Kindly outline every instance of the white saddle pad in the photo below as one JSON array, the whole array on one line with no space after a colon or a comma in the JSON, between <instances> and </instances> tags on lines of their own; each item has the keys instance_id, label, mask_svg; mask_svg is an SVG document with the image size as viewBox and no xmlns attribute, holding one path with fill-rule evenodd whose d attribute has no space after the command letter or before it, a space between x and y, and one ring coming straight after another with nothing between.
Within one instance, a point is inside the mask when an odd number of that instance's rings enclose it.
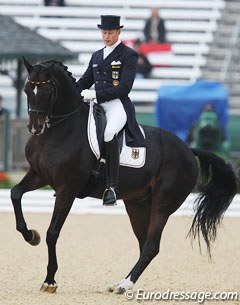
<instances>
[{"instance_id":1,"label":"white saddle pad","mask_svg":"<svg viewBox=\"0 0 240 305\"><path fill-rule=\"evenodd\" d=\"M130 147L126 145L125 134L125 130L123 133L123 145L122 150L120 156L120 165L122 166L138 168L144 166L146 157L146 148L144 147ZM93 113L93 102L91 102L90 105L88 120L88 140L92 151L98 160L99 158L100 160L100 150L98 140L97 138L96 125L95 119ZM144 131L140 125L141 132L145 138L145 134Z\"/></svg>"}]
</instances>

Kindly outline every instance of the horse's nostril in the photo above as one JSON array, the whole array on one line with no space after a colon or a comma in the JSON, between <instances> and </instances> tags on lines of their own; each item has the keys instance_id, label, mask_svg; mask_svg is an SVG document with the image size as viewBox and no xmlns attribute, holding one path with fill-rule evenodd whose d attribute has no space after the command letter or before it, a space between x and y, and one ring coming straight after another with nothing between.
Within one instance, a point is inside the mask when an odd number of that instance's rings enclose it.
<instances>
[{"instance_id":1,"label":"horse's nostril","mask_svg":"<svg viewBox=\"0 0 240 305\"><path fill-rule=\"evenodd\" d=\"M37 134L40 134L42 132L43 126L44 125L38 125L37 124L36 129Z\"/></svg>"}]
</instances>

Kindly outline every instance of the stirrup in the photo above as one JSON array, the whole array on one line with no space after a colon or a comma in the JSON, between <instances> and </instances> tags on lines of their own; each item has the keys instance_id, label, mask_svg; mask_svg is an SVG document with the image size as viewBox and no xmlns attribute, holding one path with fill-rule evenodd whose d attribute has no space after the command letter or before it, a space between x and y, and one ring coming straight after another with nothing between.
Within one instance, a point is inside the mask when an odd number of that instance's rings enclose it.
<instances>
[{"instance_id":1,"label":"stirrup","mask_svg":"<svg viewBox=\"0 0 240 305\"><path fill-rule=\"evenodd\" d=\"M110 187L111 188L106 188L103 194L103 206L113 206L117 205L117 199L116 192L114 188Z\"/></svg>"}]
</instances>

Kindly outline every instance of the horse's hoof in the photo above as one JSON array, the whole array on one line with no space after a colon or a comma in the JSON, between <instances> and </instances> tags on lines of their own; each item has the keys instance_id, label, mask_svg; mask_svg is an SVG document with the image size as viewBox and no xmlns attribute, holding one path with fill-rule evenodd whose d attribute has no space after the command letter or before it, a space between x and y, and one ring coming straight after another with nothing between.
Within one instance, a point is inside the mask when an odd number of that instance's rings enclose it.
<instances>
[{"instance_id":1,"label":"horse's hoof","mask_svg":"<svg viewBox=\"0 0 240 305\"><path fill-rule=\"evenodd\" d=\"M31 230L32 234L32 238L29 242L30 245L35 246L39 244L41 240L40 234L35 230Z\"/></svg>"},{"instance_id":2,"label":"horse's hoof","mask_svg":"<svg viewBox=\"0 0 240 305\"><path fill-rule=\"evenodd\" d=\"M114 291L116 288L117 287L113 285L113 286L107 288L107 292L111 292L110 293L114 292Z\"/></svg>"},{"instance_id":3,"label":"horse's hoof","mask_svg":"<svg viewBox=\"0 0 240 305\"><path fill-rule=\"evenodd\" d=\"M133 288L134 283L130 280L130 275L129 277L123 280L117 285L116 286L114 290L116 294L123 294L128 290L132 290Z\"/></svg>"},{"instance_id":4,"label":"horse's hoof","mask_svg":"<svg viewBox=\"0 0 240 305\"><path fill-rule=\"evenodd\" d=\"M116 292L117 294L117 291L120 286L124 281L125 279L121 281L114 284L113 284L107 288L107 292L111 292L109 293Z\"/></svg>"},{"instance_id":5,"label":"horse's hoof","mask_svg":"<svg viewBox=\"0 0 240 305\"><path fill-rule=\"evenodd\" d=\"M121 294L125 293L126 289L121 287L118 287L114 285L112 286L107 288L107 292L113 293L114 292L117 294Z\"/></svg>"},{"instance_id":6,"label":"horse's hoof","mask_svg":"<svg viewBox=\"0 0 240 305\"><path fill-rule=\"evenodd\" d=\"M41 292L54 293L56 292L57 288L58 287L56 283L52 284L47 284L49 283L44 282L40 289Z\"/></svg>"},{"instance_id":7,"label":"horse's hoof","mask_svg":"<svg viewBox=\"0 0 240 305\"><path fill-rule=\"evenodd\" d=\"M122 294L126 292L126 289L121 287L119 287L117 288L115 293L118 294Z\"/></svg>"}]
</instances>

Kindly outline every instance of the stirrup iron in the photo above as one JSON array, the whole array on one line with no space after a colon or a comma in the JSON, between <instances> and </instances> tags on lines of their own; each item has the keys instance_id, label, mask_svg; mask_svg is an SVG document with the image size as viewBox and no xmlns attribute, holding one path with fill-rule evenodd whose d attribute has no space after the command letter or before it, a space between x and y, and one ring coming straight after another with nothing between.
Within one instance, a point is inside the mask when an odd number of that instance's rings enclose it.
<instances>
[{"instance_id":1,"label":"stirrup iron","mask_svg":"<svg viewBox=\"0 0 240 305\"><path fill-rule=\"evenodd\" d=\"M117 201L116 190L114 188L110 187L108 188L106 188L103 194L103 206L115 206L117 205Z\"/></svg>"}]
</instances>

